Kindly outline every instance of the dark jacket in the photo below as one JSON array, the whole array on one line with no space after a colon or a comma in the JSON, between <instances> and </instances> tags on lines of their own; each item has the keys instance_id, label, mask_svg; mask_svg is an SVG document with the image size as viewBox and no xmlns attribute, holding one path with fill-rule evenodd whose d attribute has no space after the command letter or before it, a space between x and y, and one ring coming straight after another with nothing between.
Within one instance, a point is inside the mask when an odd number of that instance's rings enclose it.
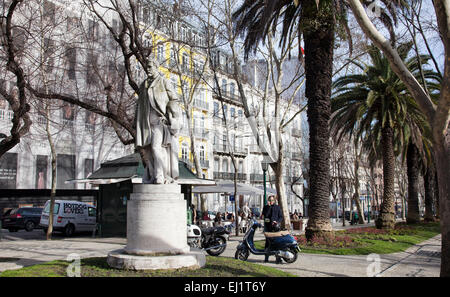
<instances>
[{"instance_id":1,"label":"dark jacket","mask_svg":"<svg viewBox=\"0 0 450 297\"><path fill-rule=\"evenodd\" d=\"M265 222L264 225L265 225L265 229L270 232L272 229L272 222L275 221L279 224L283 219L283 215L281 209L278 205L275 204L271 206L267 205L264 206L262 214L263 214L265 221L267 218L271 220L270 221L269 223Z\"/></svg>"}]
</instances>

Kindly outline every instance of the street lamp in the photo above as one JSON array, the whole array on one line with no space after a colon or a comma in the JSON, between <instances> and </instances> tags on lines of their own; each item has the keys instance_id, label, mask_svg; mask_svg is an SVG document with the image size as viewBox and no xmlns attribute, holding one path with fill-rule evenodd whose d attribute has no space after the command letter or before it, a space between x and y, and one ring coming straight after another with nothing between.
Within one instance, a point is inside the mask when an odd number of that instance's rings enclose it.
<instances>
[{"instance_id":1,"label":"street lamp","mask_svg":"<svg viewBox=\"0 0 450 297\"><path fill-rule=\"evenodd\" d=\"M369 192L370 194L369 185L367 182L366 185L367 192L368 206L368 225L370 222L370 199Z\"/></svg>"},{"instance_id":2,"label":"street lamp","mask_svg":"<svg viewBox=\"0 0 450 297\"><path fill-rule=\"evenodd\" d=\"M264 205L268 204L267 203L267 197L266 180L266 173L268 169L268 164L264 159L262 162L261 160L261 165L263 172L264 191Z\"/></svg>"}]
</instances>

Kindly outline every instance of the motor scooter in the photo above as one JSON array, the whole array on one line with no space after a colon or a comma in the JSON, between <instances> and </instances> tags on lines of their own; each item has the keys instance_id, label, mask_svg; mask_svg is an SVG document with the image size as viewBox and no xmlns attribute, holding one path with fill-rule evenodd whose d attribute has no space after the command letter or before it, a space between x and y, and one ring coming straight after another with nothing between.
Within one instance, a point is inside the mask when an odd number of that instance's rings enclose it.
<instances>
[{"instance_id":1,"label":"motor scooter","mask_svg":"<svg viewBox=\"0 0 450 297\"><path fill-rule=\"evenodd\" d=\"M277 263L280 263L282 258L286 263L293 263L297 260L300 249L296 240L288 231L270 232L265 233L266 237L268 240L269 246L262 250L255 247L253 238L257 228L261 228L263 226L255 220L251 220L251 225L248 229L243 238L243 241L238 244L235 255L235 259L246 261L251 253L255 255L274 256L276 257Z\"/></svg>"},{"instance_id":2,"label":"motor scooter","mask_svg":"<svg viewBox=\"0 0 450 297\"><path fill-rule=\"evenodd\" d=\"M228 237L231 232L230 228L220 226L216 227L206 228L201 228L195 225L187 225L188 229L187 236L188 234L187 241L188 245L192 247L201 249L206 251L209 255L214 256L218 256L224 252L226 248L227 244Z\"/></svg>"}]
</instances>

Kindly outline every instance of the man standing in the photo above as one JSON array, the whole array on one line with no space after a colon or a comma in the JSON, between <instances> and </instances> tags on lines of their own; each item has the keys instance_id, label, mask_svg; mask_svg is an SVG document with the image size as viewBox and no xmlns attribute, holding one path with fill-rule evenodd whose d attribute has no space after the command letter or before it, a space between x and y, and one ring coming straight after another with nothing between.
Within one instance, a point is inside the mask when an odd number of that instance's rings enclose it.
<instances>
[{"instance_id":1,"label":"man standing","mask_svg":"<svg viewBox=\"0 0 450 297\"><path fill-rule=\"evenodd\" d=\"M248 203L245 203L242 210L244 215L243 219L247 220L250 216L251 215L251 211L248 205Z\"/></svg>"},{"instance_id":2,"label":"man standing","mask_svg":"<svg viewBox=\"0 0 450 297\"><path fill-rule=\"evenodd\" d=\"M276 203L275 205L275 197L276 196L272 195L268 197L268 204L264 206L262 213L262 217L264 220L264 232L275 232L280 230L276 230L276 228L280 223L283 219L283 217L281 209Z\"/></svg>"},{"instance_id":3,"label":"man standing","mask_svg":"<svg viewBox=\"0 0 450 297\"><path fill-rule=\"evenodd\" d=\"M275 196L271 195L268 199L268 205L265 205L262 212L262 217L264 220L264 232L275 232L279 231L279 224L283 219L281 208L275 203ZM268 249L269 247L269 241L266 237L265 248ZM264 262L268 262L269 257L266 253ZM281 259L278 257L276 257L276 263L281 263Z\"/></svg>"}]
</instances>

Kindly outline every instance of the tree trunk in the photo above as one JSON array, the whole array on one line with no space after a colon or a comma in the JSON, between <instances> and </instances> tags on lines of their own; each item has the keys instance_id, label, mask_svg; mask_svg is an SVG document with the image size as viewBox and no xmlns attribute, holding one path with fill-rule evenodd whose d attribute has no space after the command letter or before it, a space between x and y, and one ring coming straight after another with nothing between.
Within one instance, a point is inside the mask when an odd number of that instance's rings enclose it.
<instances>
[{"instance_id":1,"label":"tree trunk","mask_svg":"<svg viewBox=\"0 0 450 297\"><path fill-rule=\"evenodd\" d=\"M281 228L286 228L284 229L290 230L290 219L287 201L286 196L286 192L283 175L284 169L283 171L284 166L282 165L282 161L279 161L271 166L275 174L275 185L278 195L278 202L282 212L283 216L283 221L279 223L281 223ZM282 151L279 155L282 160Z\"/></svg>"},{"instance_id":2,"label":"tree trunk","mask_svg":"<svg viewBox=\"0 0 450 297\"><path fill-rule=\"evenodd\" d=\"M406 220L407 224L414 224L420 222L419 203L419 196L418 198L419 190L419 162L418 149L414 144L410 142L408 146L407 153L407 164L408 186L408 210Z\"/></svg>"},{"instance_id":3,"label":"tree trunk","mask_svg":"<svg viewBox=\"0 0 450 297\"><path fill-rule=\"evenodd\" d=\"M435 169L434 176L434 180L435 186L434 190L435 206L436 207L435 212L436 219L440 219L440 210L439 203L440 205L439 192L439 187L437 175L437 171Z\"/></svg>"},{"instance_id":4,"label":"tree trunk","mask_svg":"<svg viewBox=\"0 0 450 297\"><path fill-rule=\"evenodd\" d=\"M439 100L436 106L434 103L402 62L398 54L390 47L386 40L376 29L367 16L360 2L356 0L350 0L349 3L360 26L368 37L374 42L377 47L381 49L388 58L391 66L393 70L406 85L408 89L426 116L432 128L433 138L433 143L439 188L439 203L442 238L441 277L450 277L450 143L448 132L450 101L450 40L448 37L450 34L450 0L434 0L433 3L436 14L437 22L442 42L445 50L444 69L444 75L442 81L441 92Z\"/></svg>"},{"instance_id":5,"label":"tree trunk","mask_svg":"<svg viewBox=\"0 0 450 297\"><path fill-rule=\"evenodd\" d=\"M346 186L344 181L341 186L341 196L342 218L342 225L345 226L346 226L345 219L345 204Z\"/></svg>"},{"instance_id":6,"label":"tree trunk","mask_svg":"<svg viewBox=\"0 0 450 297\"><path fill-rule=\"evenodd\" d=\"M51 183L50 204L48 226L46 237L47 240L51 240L53 229L54 210L56 191L56 171L57 165L55 145L54 144L50 129L50 115L49 106L47 102L46 107L46 129L47 137L49 144L51 152Z\"/></svg>"},{"instance_id":7,"label":"tree trunk","mask_svg":"<svg viewBox=\"0 0 450 297\"><path fill-rule=\"evenodd\" d=\"M358 148L355 144L355 151L354 170L354 174L355 178L354 181L355 193L353 196L353 200L355 203L357 208L358 216L358 220L360 224L364 224L365 223L364 218L364 211L363 211L359 197L360 197L359 190L360 181L359 178L360 158L361 154L360 151L358 154Z\"/></svg>"},{"instance_id":8,"label":"tree trunk","mask_svg":"<svg viewBox=\"0 0 450 297\"><path fill-rule=\"evenodd\" d=\"M406 201L405 197L401 197L402 205L402 220L405 221L406 219L406 203L405 199Z\"/></svg>"},{"instance_id":9,"label":"tree trunk","mask_svg":"<svg viewBox=\"0 0 450 297\"><path fill-rule=\"evenodd\" d=\"M301 17L305 25L304 31L305 53L306 95L308 102L308 108L307 113L309 126L310 152L310 183L309 220L304 233L309 241L315 236L327 236L334 235L329 215L330 154L329 139L329 122L331 111L330 104L333 60L334 32L335 22L332 1L319 1L319 9L315 1L304 1Z\"/></svg>"},{"instance_id":10,"label":"tree trunk","mask_svg":"<svg viewBox=\"0 0 450 297\"><path fill-rule=\"evenodd\" d=\"M424 221L429 222L434 221L433 207L434 199L434 185L435 187L434 180L435 180L434 175L434 165L433 167L430 163L425 174L423 178L424 178L425 201L425 208Z\"/></svg>"},{"instance_id":11,"label":"tree trunk","mask_svg":"<svg viewBox=\"0 0 450 297\"><path fill-rule=\"evenodd\" d=\"M448 135L446 140L444 137L441 142L434 146L436 164L439 186L439 200L440 222L442 238L441 259L441 270L440 277L450 277L450 204L450 140ZM450 69L446 69L446 71L450 71Z\"/></svg>"},{"instance_id":12,"label":"tree trunk","mask_svg":"<svg viewBox=\"0 0 450 297\"><path fill-rule=\"evenodd\" d=\"M395 190L394 186L395 170L395 159L393 143L393 128L388 126L387 126L382 129L382 134L381 138L383 158L383 199L381 204L380 215L376 222L376 227L379 229L390 229L394 228L395 224L395 209L394 198Z\"/></svg>"}]
</instances>

